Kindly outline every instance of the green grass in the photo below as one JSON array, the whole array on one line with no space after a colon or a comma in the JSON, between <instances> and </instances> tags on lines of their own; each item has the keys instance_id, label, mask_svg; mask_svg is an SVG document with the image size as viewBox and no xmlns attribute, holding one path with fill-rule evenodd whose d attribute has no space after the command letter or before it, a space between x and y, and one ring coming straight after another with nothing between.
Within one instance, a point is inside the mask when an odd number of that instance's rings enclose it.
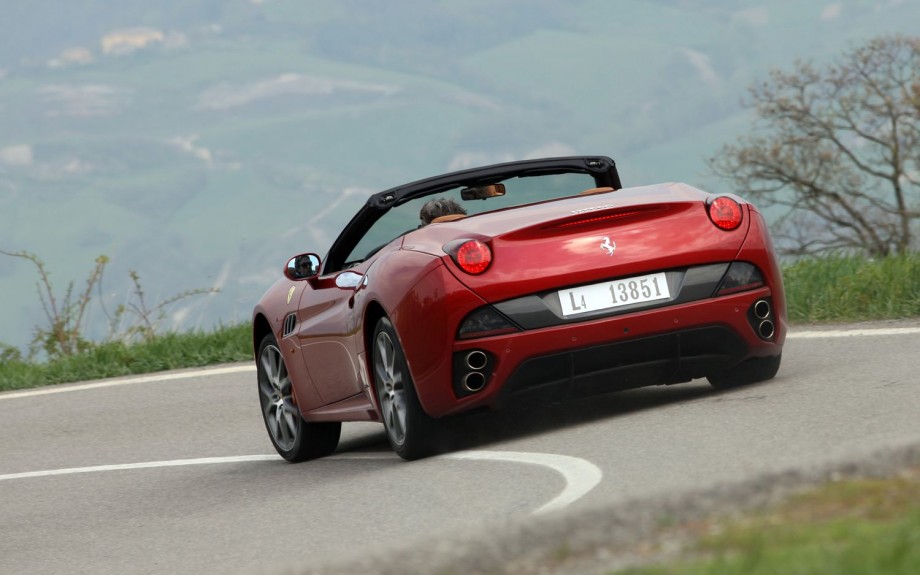
<instances>
[{"instance_id":1,"label":"green grass","mask_svg":"<svg viewBox=\"0 0 920 575\"><path fill-rule=\"evenodd\" d=\"M795 575L851 575L874 573L892 575L920 573L920 469L915 468L896 478L853 480L828 484L792 499L775 508L753 513L739 520L727 521L713 520L683 528L696 533L711 533L697 537L682 559L664 564L618 571L622 575L668 575L672 574L707 575L762 575L772 574Z\"/></svg>"},{"instance_id":2,"label":"green grass","mask_svg":"<svg viewBox=\"0 0 920 575\"><path fill-rule=\"evenodd\" d=\"M783 272L788 305L789 322L822 322L890 319L920 316L920 253L876 259L853 256L835 256L803 259L785 267Z\"/></svg>"},{"instance_id":3,"label":"green grass","mask_svg":"<svg viewBox=\"0 0 920 575\"><path fill-rule=\"evenodd\" d=\"M176 333L162 335L151 342L128 345L118 342L99 344L86 353L40 363L11 359L0 363L0 391L12 390L66 382L83 381L166 370L252 360L252 343L250 327L247 323L206 332Z\"/></svg>"}]
</instances>

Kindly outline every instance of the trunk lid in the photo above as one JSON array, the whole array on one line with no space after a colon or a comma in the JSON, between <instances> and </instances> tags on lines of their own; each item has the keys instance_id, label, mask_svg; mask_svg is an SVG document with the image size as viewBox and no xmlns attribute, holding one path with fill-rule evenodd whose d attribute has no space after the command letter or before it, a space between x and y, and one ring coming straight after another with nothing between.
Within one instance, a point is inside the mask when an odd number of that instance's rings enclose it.
<instances>
[{"instance_id":1,"label":"trunk lid","mask_svg":"<svg viewBox=\"0 0 920 575\"><path fill-rule=\"evenodd\" d=\"M728 232L717 228L708 217L705 201L713 195L684 184L660 184L586 196L579 196L480 214L453 222L430 225L404 237L403 248L444 256L448 267L460 281L485 300L494 302L545 291L696 265L733 260L744 240L749 226L748 206L742 201L743 220L739 228ZM459 269L443 251L444 244L460 238L478 239L489 243L493 254L491 267L479 275L470 275Z\"/></svg>"}]
</instances>

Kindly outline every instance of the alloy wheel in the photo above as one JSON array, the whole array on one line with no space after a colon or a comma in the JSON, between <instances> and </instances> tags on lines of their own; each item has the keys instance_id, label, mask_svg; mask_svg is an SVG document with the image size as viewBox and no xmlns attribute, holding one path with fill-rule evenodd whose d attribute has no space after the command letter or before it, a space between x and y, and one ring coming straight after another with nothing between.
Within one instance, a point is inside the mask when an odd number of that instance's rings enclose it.
<instances>
[{"instance_id":1,"label":"alloy wheel","mask_svg":"<svg viewBox=\"0 0 920 575\"><path fill-rule=\"evenodd\" d=\"M406 437L406 394L405 379L401 367L401 361L400 352L387 332L381 330L376 337L376 352L374 356L374 367L377 384L377 393L386 429L393 443L397 445L402 445Z\"/></svg>"},{"instance_id":2,"label":"alloy wheel","mask_svg":"<svg viewBox=\"0 0 920 575\"><path fill-rule=\"evenodd\" d=\"M260 357L259 382L260 399L265 421L273 440L280 449L288 451L294 448L300 429L298 424L300 416L292 395L292 385L280 349L274 345L269 345L264 347Z\"/></svg>"}]
</instances>

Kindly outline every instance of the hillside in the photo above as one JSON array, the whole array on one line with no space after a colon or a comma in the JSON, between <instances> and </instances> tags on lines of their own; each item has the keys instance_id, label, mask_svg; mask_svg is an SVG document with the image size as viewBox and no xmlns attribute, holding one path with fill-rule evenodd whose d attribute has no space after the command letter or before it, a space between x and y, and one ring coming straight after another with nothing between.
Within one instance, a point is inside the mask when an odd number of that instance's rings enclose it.
<instances>
[{"instance_id":1,"label":"hillside","mask_svg":"<svg viewBox=\"0 0 920 575\"><path fill-rule=\"evenodd\" d=\"M290 254L323 250L368 193L447 170L530 156L601 153L617 159L625 185L677 180L716 190L722 185L706 175L704 160L748 127L748 117L740 105L746 86L772 67L787 67L798 57L825 60L854 42L883 32L910 32L920 17L920 4L896 1L803 3L674 0L606 2L602 0L473 2L296 2L292 0L162 1L43 0L3 7L0 39L0 249L35 251L47 262L59 287L74 279L80 285L98 253L112 257L102 293L109 310L122 302L129 288L127 270L138 270L151 300L196 287L221 286L222 293L185 302L166 325L185 328L244 320ZM0 256L0 341L22 347L42 313L33 286L36 275L26 262ZM103 311L93 310L96 334L105 333Z\"/></svg>"}]
</instances>

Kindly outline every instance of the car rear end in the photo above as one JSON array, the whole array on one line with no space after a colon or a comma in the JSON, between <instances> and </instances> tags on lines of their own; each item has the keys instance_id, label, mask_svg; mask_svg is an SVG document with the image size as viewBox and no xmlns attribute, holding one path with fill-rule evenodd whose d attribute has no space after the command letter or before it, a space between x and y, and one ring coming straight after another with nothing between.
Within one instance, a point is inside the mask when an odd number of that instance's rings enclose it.
<instances>
[{"instance_id":1,"label":"car rear end","mask_svg":"<svg viewBox=\"0 0 920 575\"><path fill-rule=\"evenodd\" d=\"M450 364L416 377L421 402L430 415L444 415L482 406L496 407L525 399L554 400L577 395L680 382L721 372L751 358L780 355L787 327L782 282L764 221L753 206L736 197L712 195L682 184L664 184L549 202L484 214L445 224L406 240L404 248L441 253L445 263L443 283L460 284L477 298L463 297L462 312L452 310Z\"/></svg>"}]
</instances>

